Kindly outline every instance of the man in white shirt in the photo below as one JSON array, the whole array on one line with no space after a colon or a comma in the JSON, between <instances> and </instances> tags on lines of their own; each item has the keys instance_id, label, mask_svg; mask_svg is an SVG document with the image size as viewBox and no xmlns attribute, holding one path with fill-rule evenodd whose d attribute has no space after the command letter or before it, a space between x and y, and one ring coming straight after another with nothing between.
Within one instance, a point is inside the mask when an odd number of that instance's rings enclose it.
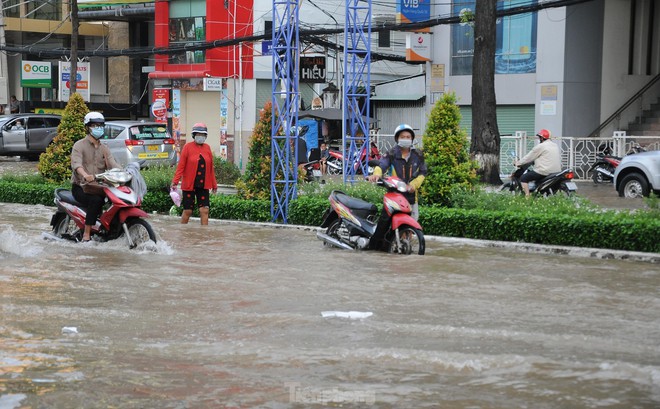
<instances>
[{"instance_id":1,"label":"man in white shirt","mask_svg":"<svg viewBox=\"0 0 660 409\"><path fill-rule=\"evenodd\" d=\"M521 184L526 196L530 196L529 187L529 182L540 180L550 174L560 172L561 170L561 157L559 147L553 142L549 140L551 136L550 131L543 129L536 135L539 139L539 144L535 146L532 150L519 161L515 165L520 167L530 163L534 163L534 169L528 171L521 176Z\"/></svg>"}]
</instances>

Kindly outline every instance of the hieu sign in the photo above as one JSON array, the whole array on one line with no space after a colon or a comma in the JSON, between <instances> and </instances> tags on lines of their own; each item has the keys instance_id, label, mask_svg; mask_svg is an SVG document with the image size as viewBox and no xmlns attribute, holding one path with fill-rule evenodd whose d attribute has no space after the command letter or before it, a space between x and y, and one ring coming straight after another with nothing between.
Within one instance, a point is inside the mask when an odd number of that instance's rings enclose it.
<instances>
[{"instance_id":1,"label":"hieu sign","mask_svg":"<svg viewBox=\"0 0 660 409\"><path fill-rule=\"evenodd\" d=\"M316 56L312 57L300 57L300 72L299 74L300 82L315 83L322 83L326 82L326 60L324 56Z\"/></svg>"},{"instance_id":2,"label":"hieu sign","mask_svg":"<svg viewBox=\"0 0 660 409\"><path fill-rule=\"evenodd\" d=\"M21 87L28 88L52 88L51 64L50 62L30 61L22 61L21 80Z\"/></svg>"}]
</instances>

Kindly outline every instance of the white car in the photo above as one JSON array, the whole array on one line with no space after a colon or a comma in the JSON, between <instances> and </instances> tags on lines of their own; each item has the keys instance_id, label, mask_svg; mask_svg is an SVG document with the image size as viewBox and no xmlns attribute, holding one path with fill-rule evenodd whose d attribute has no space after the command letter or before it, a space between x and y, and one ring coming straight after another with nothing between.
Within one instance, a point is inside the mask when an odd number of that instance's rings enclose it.
<instances>
[{"instance_id":1,"label":"white car","mask_svg":"<svg viewBox=\"0 0 660 409\"><path fill-rule=\"evenodd\" d=\"M124 166L132 162L141 162L141 167L160 166L172 166L177 164L177 154L175 148L175 141L168 132L165 124L155 122L135 121L105 121L105 133L101 142L109 147L115 160Z\"/></svg>"},{"instance_id":2,"label":"white car","mask_svg":"<svg viewBox=\"0 0 660 409\"><path fill-rule=\"evenodd\" d=\"M626 156L621 161L617 167L614 174L614 186L620 197L638 197L649 196L650 192L660 195L660 151L648 151Z\"/></svg>"}]
</instances>

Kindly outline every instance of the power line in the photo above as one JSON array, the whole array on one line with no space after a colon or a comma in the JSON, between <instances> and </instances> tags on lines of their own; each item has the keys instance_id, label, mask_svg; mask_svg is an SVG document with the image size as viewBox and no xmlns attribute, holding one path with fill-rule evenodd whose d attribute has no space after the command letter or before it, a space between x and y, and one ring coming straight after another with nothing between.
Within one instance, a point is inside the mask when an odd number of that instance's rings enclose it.
<instances>
[{"instance_id":1,"label":"power line","mask_svg":"<svg viewBox=\"0 0 660 409\"><path fill-rule=\"evenodd\" d=\"M115 50L80 50L78 53L80 57L116 57L120 56L137 57L146 57L154 54L167 55L176 54L187 51L203 50L233 46L245 42L253 42L270 39L270 35L259 34L250 36L212 41L171 45L167 47L137 47ZM441 25L461 23L461 16L451 16L431 19L424 21L400 24L394 23L387 23L372 26L372 32L397 31L409 31ZM592 1L594 0L556 0L511 7L497 11L497 17L503 17L535 12L545 9L571 6ZM5 51L14 53L34 55L43 58L56 58L70 55L70 50L66 49L55 50L35 47L31 45L19 47L15 46L8 46L0 47L0 51ZM315 43L322 43L320 36L343 33L345 28L329 28L325 29L317 29L299 30L300 40ZM402 57L392 55L380 54L382 60L401 61ZM326 41L322 46L337 49L336 45ZM380 55L375 53L376 59Z\"/></svg>"}]
</instances>

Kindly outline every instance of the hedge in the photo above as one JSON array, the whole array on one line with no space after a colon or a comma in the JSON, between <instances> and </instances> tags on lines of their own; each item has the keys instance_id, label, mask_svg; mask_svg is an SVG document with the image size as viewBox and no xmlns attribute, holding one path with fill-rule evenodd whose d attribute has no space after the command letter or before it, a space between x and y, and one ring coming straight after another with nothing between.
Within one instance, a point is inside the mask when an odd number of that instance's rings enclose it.
<instances>
[{"instance_id":1,"label":"hedge","mask_svg":"<svg viewBox=\"0 0 660 409\"><path fill-rule=\"evenodd\" d=\"M532 214L515 212L475 210L421 206L419 221L426 235L430 235L504 241L517 241L542 244L600 248L659 253L660 249L660 219L647 218L643 219L628 218L596 213L578 216L571 216L551 214ZM211 197L210 218L221 219L267 222L271 221L270 212L270 202L266 200L243 200L233 195L216 195ZM32 184L0 180L0 202L34 204L53 206L53 192L57 185L47 184ZM290 202L289 223L301 225L316 226L321 225L323 214L329 205L327 199L302 196ZM141 207L148 212L168 213L173 204L167 192L160 190L148 191Z\"/></svg>"}]
</instances>

